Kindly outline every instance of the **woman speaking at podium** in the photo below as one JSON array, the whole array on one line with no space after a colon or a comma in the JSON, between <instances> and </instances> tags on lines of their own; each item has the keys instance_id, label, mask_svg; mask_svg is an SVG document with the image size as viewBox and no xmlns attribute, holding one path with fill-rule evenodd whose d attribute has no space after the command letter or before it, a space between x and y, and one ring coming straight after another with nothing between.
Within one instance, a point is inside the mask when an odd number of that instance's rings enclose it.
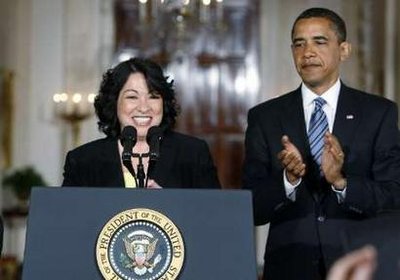
<instances>
[{"instance_id":1,"label":"woman speaking at podium","mask_svg":"<svg viewBox=\"0 0 400 280\"><path fill-rule=\"evenodd\" d=\"M220 188L216 170L207 143L203 140L173 131L179 107L177 103L173 86L173 81L168 81L159 65L148 59L132 58L119 64L105 72L94 104L97 117L99 130L104 133L107 137L87 143L68 152L65 161L63 186L126 187L157 188Z\"/></svg>"}]
</instances>

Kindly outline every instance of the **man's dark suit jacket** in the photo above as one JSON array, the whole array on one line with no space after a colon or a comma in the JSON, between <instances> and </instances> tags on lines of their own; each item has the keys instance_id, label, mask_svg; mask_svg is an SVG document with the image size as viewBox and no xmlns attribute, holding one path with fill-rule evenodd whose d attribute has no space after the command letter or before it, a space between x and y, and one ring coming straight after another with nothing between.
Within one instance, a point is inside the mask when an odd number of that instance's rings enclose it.
<instances>
[{"instance_id":1,"label":"man's dark suit jacket","mask_svg":"<svg viewBox=\"0 0 400 280\"><path fill-rule=\"evenodd\" d=\"M160 146L160 158L156 163L151 176L158 184L164 188L218 188L220 186L216 170L207 145L205 141L175 132L169 131L165 134ZM105 138L83 145L69 152L67 155L64 168L64 177L63 186L84 186L107 187L124 187L124 181L117 139Z\"/></svg>"},{"instance_id":2,"label":"man's dark suit jacket","mask_svg":"<svg viewBox=\"0 0 400 280\"><path fill-rule=\"evenodd\" d=\"M339 96L333 130L333 134L339 139L345 154L343 170L347 179L347 191L345 201L339 205L337 197L329 184L318 176L319 172L312 160L307 136L301 92L300 88L285 95L258 105L249 111L245 145L246 150L243 181L244 187L253 190L254 213L256 226L270 222L270 228L266 248L264 274L265 279L318 279L322 271L327 269L342 253L339 234L341 229L356 221L368 218L381 209L400 207L400 155L397 107L393 102L349 88L342 84ZM297 190L295 202L287 199L283 181L283 168L276 155L283 149L280 138L284 135L288 135L290 139L299 150L307 166L307 172Z\"/></svg>"}]
</instances>

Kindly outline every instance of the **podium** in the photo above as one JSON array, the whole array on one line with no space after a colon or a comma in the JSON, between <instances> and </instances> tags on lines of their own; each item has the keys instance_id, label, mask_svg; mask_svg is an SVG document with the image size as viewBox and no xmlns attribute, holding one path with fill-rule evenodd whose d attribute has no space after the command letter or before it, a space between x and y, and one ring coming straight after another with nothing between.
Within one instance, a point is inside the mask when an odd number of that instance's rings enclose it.
<instances>
[{"instance_id":1,"label":"podium","mask_svg":"<svg viewBox=\"0 0 400 280\"><path fill-rule=\"evenodd\" d=\"M166 189L158 190L111 188L67 188L35 187L32 192L28 220L22 279L56 279L60 280L81 279L206 279L257 279L257 275L251 193L245 190ZM124 264L123 268L113 268L120 264ZM162 248L155 252L156 245ZM152 237L160 233L160 238ZM165 268L157 273L156 269ZM177 261L174 267L170 264Z\"/></svg>"}]
</instances>

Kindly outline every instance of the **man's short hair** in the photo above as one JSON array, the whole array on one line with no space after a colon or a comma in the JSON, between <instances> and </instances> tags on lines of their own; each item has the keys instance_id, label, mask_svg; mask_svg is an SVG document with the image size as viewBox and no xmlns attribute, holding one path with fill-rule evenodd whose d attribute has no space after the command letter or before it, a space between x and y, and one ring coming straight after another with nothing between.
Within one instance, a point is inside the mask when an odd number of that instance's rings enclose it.
<instances>
[{"instance_id":1,"label":"man's short hair","mask_svg":"<svg viewBox=\"0 0 400 280\"><path fill-rule=\"evenodd\" d=\"M295 26L299 20L303 19L314 18L324 18L330 21L332 26L332 27L337 35L339 43L346 41L347 34L346 27L344 20L336 13L331 10L324 8L311 8L302 12L296 19L292 27L292 29L291 36L293 40Z\"/></svg>"}]
</instances>

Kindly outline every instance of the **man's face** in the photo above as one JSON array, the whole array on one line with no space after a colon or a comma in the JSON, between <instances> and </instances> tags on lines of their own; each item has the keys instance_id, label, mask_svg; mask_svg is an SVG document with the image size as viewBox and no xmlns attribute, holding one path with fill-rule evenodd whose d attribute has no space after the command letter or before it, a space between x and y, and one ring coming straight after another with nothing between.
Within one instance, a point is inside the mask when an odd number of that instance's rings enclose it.
<instances>
[{"instance_id":1,"label":"man's face","mask_svg":"<svg viewBox=\"0 0 400 280\"><path fill-rule=\"evenodd\" d=\"M309 18L300 20L295 24L292 42L292 53L297 71L305 84L316 93L321 94L335 83L339 76L339 70L340 62L345 60L349 56L351 47L346 41L339 44L338 37L329 20L324 18Z\"/></svg>"}]
</instances>

